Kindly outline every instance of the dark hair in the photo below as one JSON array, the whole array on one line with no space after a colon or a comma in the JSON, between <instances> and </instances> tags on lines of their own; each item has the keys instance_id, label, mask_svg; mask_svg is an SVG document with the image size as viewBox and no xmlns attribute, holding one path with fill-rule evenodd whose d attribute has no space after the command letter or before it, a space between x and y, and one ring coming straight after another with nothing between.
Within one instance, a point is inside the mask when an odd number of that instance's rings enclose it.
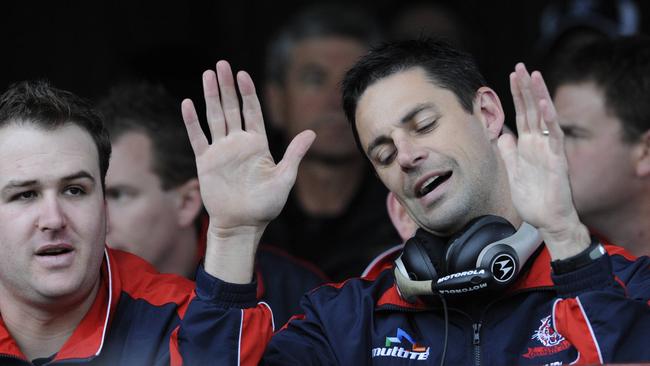
<instances>
[{"instance_id":1,"label":"dark hair","mask_svg":"<svg viewBox=\"0 0 650 366\"><path fill-rule=\"evenodd\" d=\"M486 83L473 58L468 54L454 48L446 42L430 38L393 42L384 44L373 49L348 71L343 81L343 108L352 128L357 145L362 148L358 135L355 118L356 109L359 98L367 88L379 80L405 70L417 67L421 67L426 73L431 82L440 87L452 91L456 96L463 109L471 113L477 90Z\"/></svg>"},{"instance_id":2,"label":"dark hair","mask_svg":"<svg viewBox=\"0 0 650 366\"><path fill-rule=\"evenodd\" d=\"M295 15L279 32L270 43L267 50L266 65L266 76L269 81L280 84L284 83L288 66L290 62L291 52L297 43L306 39L333 36L337 36L354 39L365 45L370 45L377 42L381 39L381 34L378 26L373 18L359 8L350 5L336 4L322 4L309 7Z\"/></svg>"},{"instance_id":3,"label":"dark hair","mask_svg":"<svg viewBox=\"0 0 650 366\"><path fill-rule=\"evenodd\" d=\"M151 140L152 158L152 170L160 179L163 190L174 188L197 176L195 161L194 155L180 114L180 102L171 97L161 85L156 85L144 82L135 83L131 82L116 86L111 89L108 96L99 101L98 108L104 119L111 136L112 141L115 142L126 133L133 132L139 132L144 134Z\"/></svg>"},{"instance_id":4,"label":"dark hair","mask_svg":"<svg viewBox=\"0 0 650 366\"><path fill-rule=\"evenodd\" d=\"M40 80L36 81L24 81L13 84L0 96L0 129L12 123L20 124L21 123L30 124L46 130L53 130L69 124L75 125L89 133L97 147L102 189L104 188L105 178L109 163L111 151L111 146L108 133L99 115L92 107L90 102L70 92L56 88L46 81Z\"/></svg>"},{"instance_id":5,"label":"dark hair","mask_svg":"<svg viewBox=\"0 0 650 366\"><path fill-rule=\"evenodd\" d=\"M563 84L593 82L604 92L606 109L622 120L623 140L629 142L637 141L641 134L650 128L650 38L639 36L597 41L577 50L561 62L558 67L553 70L550 77L553 93Z\"/></svg>"}]
</instances>

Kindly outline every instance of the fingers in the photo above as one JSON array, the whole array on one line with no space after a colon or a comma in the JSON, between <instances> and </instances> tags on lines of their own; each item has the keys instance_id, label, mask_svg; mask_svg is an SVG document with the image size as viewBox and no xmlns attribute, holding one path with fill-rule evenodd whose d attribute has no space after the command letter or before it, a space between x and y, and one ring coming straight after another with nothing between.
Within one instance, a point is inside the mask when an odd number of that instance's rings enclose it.
<instances>
[{"instance_id":1,"label":"fingers","mask_svg":"<svg viewBox=\"0 0 650 366\"><path fill-rule=\"evenodd\" d=\"M540 114L538 107L538 100L532 90L532 81L530 76L523 63L518 63L515 67L515 71L517 83L520 89L525 108L525 117L528 128L531 133L539 134L542 131Z\"/></svg>"},{"instance_id":2,"label":"fingers","mask_svg":"<svg viewBox=\"0 0 650 366\"><path fill-rule=\"evenodd\" d=\"M219 89L215 72L211 70L203 72L203 88L206 107L206 115L208 124L213 140L225 136L227 132L219 94Z\"/></svg>"},{"instance_id":3,"label":"fingers","mask_svg":"<svg viewBox=\"0 0 650 366\"><path fill-rule=\"evenodd\" d=\"M534 71L531 75L533 90L539 101L539 107L543 121L551 136L557 138L563 137L562 131L559 125L557 113L544 80L540 72Z\"/></svg>"},{"instance_id":4,"label":"fingers","mask_svg":"<svg viewBox=\"0 0 650 366\"><path fill-rule=\"evenodd\" d=\"M516 125L518 134L529 132L529 129L526 121L525 106L521 92L518 84L516 72L515 74L514 72L510 74L510 87L516 114Z\"/></svg>"},{"instance_id":5,"label":"fingers","mask_svg":"<svg viewBox=\"0 0 650 366\"><path fill-rule=\"evenodd\" d=\"M310 130L306 130L295 136L287 148L282 159L278 164L278 168L280 168L281 174L293 184L295 181L299 164L302 159L305 155L316 137L316 134Z\"/></svg>"},{"instance_id":6,"label":"fingers","mask_svg":"<svg viewBox=\"0 0 650 366\"><path fill-rule=\"evenodd\" d=\"M242 113L244 117L245 125L245 129L250 132L256 132L265 134L265 128L261 106L257 96L254 84L249 74L244 71L240 71L237 75L237 81L240 93L242 97Z\"/></svg>"},{"instance_id":7,"label":"fingers","mask_svg":"<svg viewBox=\"0 0 650 366\"><path fill-rule=\"evenodd\" d=\"M195 108L191 100L186 99L182 101L181 107L182 115L191 145L196 156L201 155L208 147L208 142L201 128Z\"/></svg>"},{"instance_id":8,"label":"fingers","mask_svg":"<svg viewBox=\"0 0 650 366\"><path fill-rule=\"evenodd\" d=\"M220 138L224 137L230 133L242 130L241 113L243 113L246 121L248 130L265 134L262 110L256 93L254 84L248 73L240 72L237 77L239 89L242 96L242 105L241 110L231 68L227 61L221 60L216 63L216 71L208 70L203 73L203 88L207 119L213 142ZM189 99L182 102L182 114L196 155L207 147L207 139L200 126L194 105Z\"/></svg>"},{"instance_id":9,"label":"fingers","mask_svg":"<svg viewBox=\"0 0 650 366\"><path fill-rule=\"evenodd\" d=\"M234 83L231 67L227 61L222 60L217 62L216 67L216 71L218 79L219 89L221 93L221 103L226 123L226 134L233 132L242 130L241 121L241 117L238 99Z\"/></svg>"}]
</instances>

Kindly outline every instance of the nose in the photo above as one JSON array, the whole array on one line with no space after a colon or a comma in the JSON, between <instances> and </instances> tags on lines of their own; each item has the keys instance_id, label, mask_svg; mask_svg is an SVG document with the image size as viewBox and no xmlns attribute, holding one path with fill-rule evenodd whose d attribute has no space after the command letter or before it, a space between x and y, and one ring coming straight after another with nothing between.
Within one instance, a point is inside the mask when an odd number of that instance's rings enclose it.
<instances>
[{"instance_id":1,"label":"nose","mask_svg":"<svg viewBox=\"0 0 650 366\"><path fill-rule=\"evenodd\" d=\"M38 221L38 228L42 231L56 231L66 227L66 219L60 203L56 197L44 197L42 201L41 209Z\"/></svg>"},{"instance_id":2,"label":"nose","mask_svg":"<svg viewBox=\"0 0 650 366\"><path fill-rule=\"evenodd\" d=\"M416 167L426 159L428 153L426 149L418 145L409 139L402 137L394 137L395 144L397 151L397 155L396 159L402 170L407 171Z\"/></svg>"}]
</instances>

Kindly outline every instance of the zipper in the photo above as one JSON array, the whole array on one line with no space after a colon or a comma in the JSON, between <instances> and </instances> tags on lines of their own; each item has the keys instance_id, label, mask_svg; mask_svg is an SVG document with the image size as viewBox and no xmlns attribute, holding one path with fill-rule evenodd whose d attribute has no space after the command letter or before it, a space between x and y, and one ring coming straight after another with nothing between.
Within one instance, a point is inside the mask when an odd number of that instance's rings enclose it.
<instances>
[{"instance_id":1,"label":"zipper","mask_svg":"<svg viewBox=\"0 0 650 366\"><path fill-rule=\"evenodd\" d=\"M479 322L472 325L474 333L473 334L474 356L474 360L475 360L474 364L478 366L481 364L481 359L480 338L480 332L482 324L483 323Z\"/></svg>"}]
</instances>

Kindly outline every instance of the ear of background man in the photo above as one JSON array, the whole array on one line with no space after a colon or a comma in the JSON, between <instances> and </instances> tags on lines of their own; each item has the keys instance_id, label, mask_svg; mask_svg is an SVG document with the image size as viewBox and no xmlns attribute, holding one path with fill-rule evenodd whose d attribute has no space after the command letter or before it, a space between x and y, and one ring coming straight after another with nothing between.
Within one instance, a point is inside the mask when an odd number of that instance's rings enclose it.
<instances>
[{"instance_id":1,"label":"ear of background man","mask_svg":"<svg viewBox=\"0 0 650 366\"><path fill-rule=\"evenodd\" d=\"M638 144L640 145L635 148L636 170L637 174L641 177L650 177L650 130L649 130L642 134L640 140Z\"/></svg>"},{"instance_id":2,"label":"ear of background man","mask_svg":"<svg viewBox=\"0 0 650 366\"><path fill-rule=\"evenodd\" d=\"M178 196L177 199L178 200L177 205L178 224L182 227L187 227L194 224L203 207L200 193L200 189L198 179L194 178L173 189L177 191Z\"/></svg>"}]
</instances>

